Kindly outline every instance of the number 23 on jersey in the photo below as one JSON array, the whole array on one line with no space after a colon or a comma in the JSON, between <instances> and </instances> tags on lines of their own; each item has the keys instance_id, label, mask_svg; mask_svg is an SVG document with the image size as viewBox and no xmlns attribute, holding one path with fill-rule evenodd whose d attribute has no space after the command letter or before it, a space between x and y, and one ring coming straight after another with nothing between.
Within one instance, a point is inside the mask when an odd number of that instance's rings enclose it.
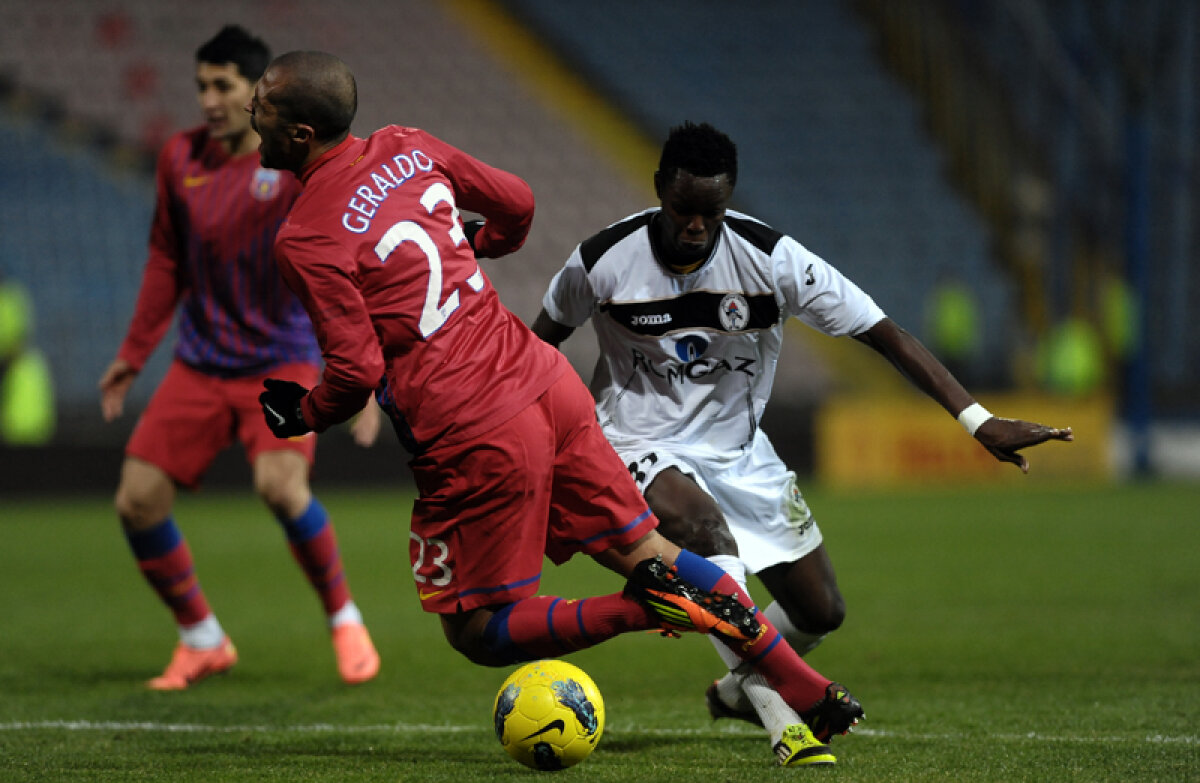
<instances>
[{"instance_id":1,"label":"number 23 on jersey","mask_svg":"<svg viewBox=\"0 0 1200 783\"><path fill-rule=\"evenodd\" d=\"M442 298L443 270L441 254L433 237L419 224L408 219L392 224L374 248L381 263L386 264L390 256L405 242L412 242L425 257L429 270L425 295L418 326L422 338L427 339L445 324L448 319L460 306L459 286L455 285L447 297ZM449 205L451 219L447 234L456 247L467 241L453 194L444 182L436 182L426 189L419 201L431 216L438 205L444 203ZM464 282L476 293L484 288L484 277L477 265Z\"/></svg>"}]
</instances>

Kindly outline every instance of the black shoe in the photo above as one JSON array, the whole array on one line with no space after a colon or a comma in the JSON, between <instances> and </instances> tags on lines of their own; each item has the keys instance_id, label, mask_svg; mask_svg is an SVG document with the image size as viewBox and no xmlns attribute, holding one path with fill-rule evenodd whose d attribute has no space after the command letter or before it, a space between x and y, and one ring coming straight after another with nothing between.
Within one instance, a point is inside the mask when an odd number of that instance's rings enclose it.
<instances>
[{"instance_id":1,"label":"black shoe","mask_svg":"<svg viewBox=\"0 0 1200 783\"><path fill-rule=\"evenodd\" d=\"M827 687L825 696L808 710L802 713L801 717L819 741L827 742L835 735L844 735L866 716L860 703L845 687L833 681Z\"/></svg>"}]
</instances>

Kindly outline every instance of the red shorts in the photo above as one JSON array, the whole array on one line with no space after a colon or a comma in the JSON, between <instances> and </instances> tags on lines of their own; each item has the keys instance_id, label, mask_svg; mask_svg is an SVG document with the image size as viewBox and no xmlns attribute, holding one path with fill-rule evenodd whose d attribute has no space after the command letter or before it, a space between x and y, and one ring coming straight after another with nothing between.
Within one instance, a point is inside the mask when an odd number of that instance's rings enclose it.
<instances>
[{"instance_id":1,"label":"red shorts","mask_svg":"<svg viewBox=\"0 0 1200 783\"><path fill-rule=\"evenodd\" d=\"M263 389L262 382L267 377L287 379L312 388L320 378L319 366L308 364L280 365L263 374L236 378L220 378L197 371L177 360L172 362L165 376L136 425L125 450L126 454L154 464L183 486L195 487L218 454L237 440L243 444L249 463L265 451L289 450L301 453L312 464L317 439L313 433L286 440L276 438L267 426L258 398Z\"/></svg>"},{"instance_id":2,"label":"red shorts","mask_svg":"<svg viewBox=\"0 0 1200 783\"><path fill-rule=\"evenodd\" d=\"M423 610L435 613L454 613L488 605L508 603L537 593L545 555L558 565L578 552L592 554L636 541L659 524L597 423L592 396L574 372L567 372L538 399L511 419L473 440L430 449L410 463L419 493L413 509L410 537L410 560Z\"/></svg>"}]
</instances>

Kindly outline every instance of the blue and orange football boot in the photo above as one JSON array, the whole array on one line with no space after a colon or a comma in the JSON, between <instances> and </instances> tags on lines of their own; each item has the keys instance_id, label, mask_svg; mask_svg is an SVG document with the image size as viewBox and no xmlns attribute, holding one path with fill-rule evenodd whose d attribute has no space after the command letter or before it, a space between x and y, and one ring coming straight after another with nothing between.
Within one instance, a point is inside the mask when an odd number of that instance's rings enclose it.
<instances>
[{"instance_id":1,"label":"blue and orange football boot","mask_svg":"<svg viewBox=\"0 0 1200 783\"><path fill-rule=\"evenodd\" d=\"M733 596L704 590L682 579L674 566L667 566L659 555L637 563L624 589L625 594L635 598L644 604L658 617L663 631L670 635L679 632L711 633L731 642L751 642L758 638L763 629L751 609L746 608Z\"/></svg>"}]
</instances>

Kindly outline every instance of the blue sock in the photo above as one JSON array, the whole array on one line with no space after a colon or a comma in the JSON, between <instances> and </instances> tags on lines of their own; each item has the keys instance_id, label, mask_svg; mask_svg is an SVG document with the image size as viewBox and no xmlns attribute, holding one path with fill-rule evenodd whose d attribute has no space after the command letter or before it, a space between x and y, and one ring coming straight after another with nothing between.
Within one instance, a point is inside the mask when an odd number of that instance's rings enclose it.
<instances>
[{"instance_id":1,"label":"blue sock","mask_svg":"<svg viewBox=\"0 0 1200 783\"><path fill-rule=\"evenodd\" d=\"M482 634L482 641L487 650L500 661L502 665L506 665L535 659L537 656L531 654L514 644L509 631L508 620L515 604L510 604L495 613L489 620Z\"/></svg>"},{"instance_id":2,"label":"blue sock","mask_svg":"<svg viewBox=\"0 0 1200 783\"><path fill-rule=\"evenodd\" d=\"M182 539L182 535L171 515L167 515L161 522L150 528L138 531L126 531L125 534L135 557L140 561L160 557L174 549Z\"/></svg>"},{"instance_id":3,"label":"blue sock","mask_svg":"<svg viewBox=\"0 0 1200 783\"><path fill-rule=\"evenodd\" d=\"M745 601L750 601L749 595L740 590L735 580L719 566L685 549L680 552L677 558L675 564L679 576L688 582L706 591L712 591L717 588L723 578L729 580L727 584L720 586L720 591L724 593L745 595ZM757 611L751 601L749 608Z\"/></svg>"},{"instance_id":4,"label":"blue sock","mask_svg":"<svg viewBox=\"0 0 1200 783\"><path fill-rule=\"evenodd\" d=\"M289 541L293 543L302 543L314 538L328 523L328 516L326 511L314 496L304 511L295 519L289 519L283 514L276 514L276 518L282 526Z\"/></svg>"}]
</instances>

